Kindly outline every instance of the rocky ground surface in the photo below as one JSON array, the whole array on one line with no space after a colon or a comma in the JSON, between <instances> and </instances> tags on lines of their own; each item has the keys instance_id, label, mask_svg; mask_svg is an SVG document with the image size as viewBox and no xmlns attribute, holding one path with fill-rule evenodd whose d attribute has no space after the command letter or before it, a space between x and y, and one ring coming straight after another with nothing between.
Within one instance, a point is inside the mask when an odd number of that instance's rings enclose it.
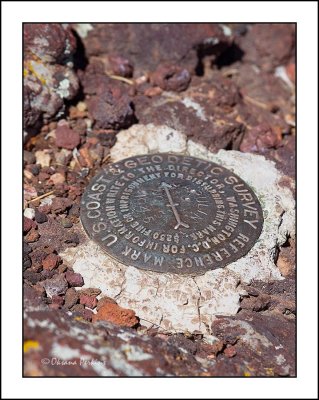
<instances>
[{"instance_id":1,"label":"rocky ground surface","mask_svg":"<svg viewBox=\"0 0 319 400\"><path fill-rule=\"evenodd\" d=\"M237 315L215 317L210 326L211 335L206 336L201 332L163 332L157 326L145 327L136 310L124 308L113 298L103 295L98 287L87 287L81 274L75 271L61 255L73 247L75 251L88 240L78 229L80 200L87 184L103 165L109 164L118 133L131 127L150 123L179 131L188 139L214 153L221 149L261 155L274 163L283 176L280 184L293 192L295 175L295 133L294 96L295 90L294 25L273 25L213 24L191 25L96 25L24 24L24 124L25 128L24 167L23 265L25 322L24 333L24 375L32 376L295 376L295 238L291 236L276 250L275 263L283 279L253 280L242 284L246 294L241 297Z\"/></svg>"}]
</instances>

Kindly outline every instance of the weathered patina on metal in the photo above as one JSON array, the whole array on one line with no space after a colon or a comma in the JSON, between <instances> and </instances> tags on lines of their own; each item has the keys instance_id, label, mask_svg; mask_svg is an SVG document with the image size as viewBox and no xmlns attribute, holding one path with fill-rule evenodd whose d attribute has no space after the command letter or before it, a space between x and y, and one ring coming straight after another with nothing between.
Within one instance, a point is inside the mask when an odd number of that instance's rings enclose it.
<instances>
[{"instance_id":1,"label":"weathered patina on metal","mask_svg":"<svg viewBox=\"0 0 319 400\"><path fill-rule=\"evenodd\" d=\"M263 223L263 215L261 206L253 190L241 179L231 171L218 164L187 156L172 154L153 154L133 157L109 165L93 178L82 197L81 208L81 221L88 236L101 246L109 255L124 264L147 270L159 272L197 275L213 269L224 267L248 253L261 234Z\"/></svg>"}]
</instances>

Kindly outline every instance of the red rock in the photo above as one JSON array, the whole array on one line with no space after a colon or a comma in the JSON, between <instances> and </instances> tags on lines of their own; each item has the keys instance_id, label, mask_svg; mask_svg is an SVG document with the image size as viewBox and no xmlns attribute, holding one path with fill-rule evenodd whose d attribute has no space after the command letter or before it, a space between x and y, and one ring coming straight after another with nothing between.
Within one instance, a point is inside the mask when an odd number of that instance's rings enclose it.
<instances>
[{"instance_id":1,"label":"red rock","mask_svg":"<svg viewBox=\"0 0 319 400\"><path fill-rule=\"evenodd\" d=\"M98 301L97 300L94 296L91 296L83 294L81 295L80 296L80 304L82 304L91 309L94 309L97 305Z\"/></svg>"},{"instance_id":2,"label":"red rock","mask_svg":"<svg viewBox=\"0 0 319 400\"><path fill-rule=\"evenodd\" d=\"M67 281L71 287L80 287L84 285L84 281L82 276L80 274L69 271L68 270L65 274L65 277Z\"/></svg>"},{"instance_id":3,"label":"red rock","mask_svg":"<svg viewBox=\"0 0 319 400\"><path fill-rule=\"evenodd\" d=\"M108 85L102 90L97 89L97 95L91 97L88 101L88 109L91 116L95 122L95 128L110 129L118 130L122 128L127 128L134 123L134 112L131 101L128 95L116 85Z\"/></svg>"},{"instance_id":4,"label":"red rock","mask_svg":"<svg viewBox=\"0 0 319 400\"><path fill-rule=\"evenodd\" d=\"M188 70L175 65L171 65L163 64L158 67L155 72L151 75L150 79L151 83L155 86L159 86L160 88L164 90L180 92L186 90L191 80L191 76Z\"/></svg>"},{"instance_id":5,"label":"red rock","mask_svg":"<svg viewBox=\"0 0 319 400\"><path fill-rule=\"evenodd\" d=\"M37 241L40 237L40 235L38 231L34 228L32 228L27 234L25 237L25 241L28 243L32 243Z\"/></svg>"},{"instance_id":6,"label":"red rock","mask_svg":"<svg viewBox=\"0 0 319 400\"><path fill-rule=\"evenodd\" d=\"M108 58L109 63L113 73L120 76L128 78L132 77L133 73L133 67L129 60L120 56L114 55L110 55Z\"/></svg>"},{"instance_id":7,"label":"red rock","mask_svg":"<svg viewBox=\"0 0 319 400\"><path fill-rule=\"evenodd\" d=\"M233 346L228 346L224 351L225 356L229 358L230 358L234 357L237 353L235 347Z\"/></svg>"},{"instance_id":8,"label":"red rock","mask_svg":"<svg viewBox=\"0 0 319 400\"><path fill-rule=\"evenodd\" d=\"M223 350L224 346L224 342L220 340L219 340L215 342L211 345L208 345L208 352L216 356L219 353Z\"/></svg>"},{"instance_id":9,"label":"red rock","mask_svg":"<svg viewBox=\"0 0 319 400\"><path fill-rule=\"evenodd\" d=\"M39 206L39 209L38 207L39 212L46 214L48 214L51 210L51 205L47 204L46 204Z\"/></svg>"},{"instance_id":10,"label":"red rock","mask_svg":"<svg viewBox=\"0 0 319 400\"><path fill-rule=\"evenodd\" d=\"M30 231L33 225L33 221L30 219L24 216L23 229L24 233L26 233Z\"/></svg>"},{"instance_id":11,"label":"red rock","mask_svg":"<svg viewBox=\"0 0 319 400\"><path fill-rule=\"evenodd\" d=\"M116 304L107 303L101 307L97 313L92 316L92 322L103 321L107 321L122 326L131 327L135 326L138 322L138 318L136 316L134 311L129 309L125 309L121 307Z\"/></svg>"},{"instance_id":12,"label":"red rock","mask_svg":"<svg viewBox=\"0 0 319 400\"><path fill-rule=\"evenodd\" d=\"M80 135L75 131L71 129L67 126L65 125L61 125L63 126L58 126L55 132L56 134L56 145L63 148L67 149L72 150L80 144Z\"/></svg>"},{"instance_id":13,"label":"red rock","mask_svg":"<svg viewBox=\"0 0 319 400\"><path fill-rule=\"evenodd\" d=\"M243 61L257 65L262 70L270 72L280 65L284 65L293 57L295 49L295 29L294 24L257 24L252 25L247 31L246 35L243 35L239 41L239 46L243 53Z\"/></svg>"},{"instance_id":14,"label":"red rock","mask_svg":"<svg viewBox=\"0 0 319 400\"><path fill-rule=\"evenodd\" d=\"M42 265L45 270L47 270L51 271L57 267L61 259L60 258L60 257L55 254L51 253L42 261Z\"/></svg>"},{"instance_id":15,"label":"red rock","mask_svg":"<svg viewBox=\"0 0 319 400\"><path fill-rule=\"evenodd\" d=\"M69 27L64 27L63 24L52 23L46 24L31 24L24 24L24 38L25 52L31 52L43 60L51 62L60 62L62 61L75 51L76 45L76 40Z\"/></svg>"},{"instance_id":16,"label":"red rock","mask_svg":"<svg viewBox=\"0 0 319 400\"><path fill-rule=\"evenodd\" d=\"M50 119L56 117L57 113L63 109L64 105L64 100L71 100L76 94L79 88L78 78L71 66L68 62L76 48L76 39L71 30L70 26L66 26L62 24L24 24L24 39L24 126L30 138L34 129L38 131L44 122L46 125L43 132L50 130L52 125L47 125Z\"/></svg>"},{"instance_id":17,"label":"red rock","mask_svg":"<svg viewBox=\"0 0 319 400\"><path fill-rule=\"evenodd\" d=\"M73 205L73 203L70 199L66 198L55 197L52 201L51 208L52 211L57 214L65 211Z\"/></svg>"},{"instance_id":18,"label":"red rock","mask_svg":"<svg viewBox=\"0 0 319 400\"><path fill-rule=\"evenodd\" d=\"M263 152L268 149L276 148L280 145L282 138L280 129L273 128L266 123L262 123L250 129L245 135L240 145L240 151L245 152Z\"/></svg>"},{"instance_id":19,"label":"red rock","mask_svg":"<svg viewBox=\"0 0 319 400\"><path fill-rule=\"evenodd\" d=\"M65 306L66 307L70 309L71 308L77 303L79 296L76 290L72 287L66 291L64 302Z\"/></svg>"},{"instance_id":20,"label":"red rock","mask_svg":"<svg viewBox=\"0 0 319 400\"><path fill-rule=\"evenodd\" d=\"M87 57L94 56L101 54L120 54L131 61L134 65L134 70L135 76L140 76L143 72L154 70L156 66L164 62L182 65L194 71L198 63L198 50L202 49L217 57L222 51L232 43L232 36L226 36L219 24L147 24L95 24L94 27L83 40Z\"/></svg>"}]
</instances>

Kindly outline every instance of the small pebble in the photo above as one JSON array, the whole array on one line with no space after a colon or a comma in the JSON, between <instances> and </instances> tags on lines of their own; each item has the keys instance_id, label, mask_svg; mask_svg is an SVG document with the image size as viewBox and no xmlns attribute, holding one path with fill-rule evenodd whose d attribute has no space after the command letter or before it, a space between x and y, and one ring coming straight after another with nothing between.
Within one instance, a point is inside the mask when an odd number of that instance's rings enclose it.
<instances>
[{"instance_id":1,"label":"small pebble","mask_svg":"<svg viewBox=\"0 0 319 400\"><path fill-rule=\"evenodd\" d=\"M35 211L35 221L40 224L48 221L48 219L45 213L41 212L37 209Z\"/></svg>"},{"instance_id":2,"label":"small pebble","mask_svg":"<svg viewBox=\"0 0 319 400\"><path fill-rule=\"evenodd\" d=\"M24 211L24 216L29 219L32 220L35 218L35 210L32 208L26 208Z\"/></svg>"},{"instance_id":3,"label":"small pebble","mask_svg":"<svg viewBox=\"0 0 319 400\"><path fill-rule=\"evenodd\" d=\"M24 184L23 191L24 189L24 198L27 202L28 201L36 197L37 197L37 193L36 189L32 186L27 184Z\"/></svg>"},{"instance_id":4,"label":"small pebble","mask_svg":"<svg viewBox=\"0 0 319 400\"><path fill-rule=\"evenodd\" d=\"M65 277L67 281L71 287L81 287L84 285L84 281L82 275L71 271L67 271L65 274Z\"/></svg>"},{"instance_id":5,"label":"small pebble","mask_svg":"<svg viewBox=\"0 0 319 400\"><path fill-rule=\"evenodd\" d=\"M59 153L58 151L55 155L55 159L57 164L63 165L63 166L67 164L68 157L72 154L70 150L65 149L61 149Z\"/></svg>"},{"instance_id":6,"label":"small pebble","mask_svg":"<svg viewBox=\"0 0 319 400\"><path fill-rule=\"evenodd\" d=\"M38 179L40 183L47 181L50 177L51 176L47 173L42 171L39 174Z\"/></svg>"},{"instance_id":7,"label":"small pebble","mask_svg":"<svg viewBox=\"0 0 319 400\"><path fill-rule=\"evenodd\" d=\"M50 279L45 280L43 283L43 287L45 288L47 296L51 298L56 295L60 295L65 294L66 290L68 289L68 285L66 280L64 276L62 275L56 275Z\"/></svg>"},{"instance_id":8,"label":"small pebble","mask_svg":"<svg viewBox=\"0 0 319 400\"><path fill-rule=\"evenodd\" d=\"M41 165L42 169L44 167L48 167L50 166L51 158L50 154L49 154L44 150L39 150L35 152L36 162L36 163Z\"/></svg>"},{"instance_id":9,"label":"small pebble","mask_svg":"<svg viewBox=\"0 0 319 400\"><path fill-rule=\"evenodd\" d=\"M31 164L33 165L28 165L26 166L26 170L27 170L33 174L35 176L37 176L39 174L40 170L39 166L35 164Z\"/></svg>"},{"instance_id":10,"label":"small pebble","mask_svg":"<svg viewBox=\"0 0 319 400\"><path fill-rule=\"evenodd\" d=\"M56 197L52 199L51 210L58 214L59 213L61 213L65 211L72 206L73 203L72 202L70 199L58 197Z\"/></svg>"},{"instance_id":11,"label":"small pebble","mask_svg":"<svg viewBox=\"0 0 319 400\"><path fill-rule=\"evenodd\" d=\"M79 110L77 111L83 112L87 110L87 106L85 102L81 101L77 103L76 108Z\"/></svg>"},{"instance_id":12,"label":"small pebble","mask_svg":"<svg viewBox=\"0 0 319 400\"><path fill-rule=\"evenodd\" d=\"M33 225L32 220L24 216L23 226L23 230L25 234L26 233L30 231Z\"/></svg>"},{"instance_id":13,"label":"small pebble","mask_svg":"<svg viewBox=\"0 0 319 400\"><path fill-rule=\"evenodd\" d=\"M27 165L28 164L34 164L36 161L36 159L33 153L28 151L24 150L23 154L23 158Z\"/></svg>"},{"instance_id":14,"label":"small pebble","mask_svg":"<svg viewBox=\"0 0 319 400\"><path fill-rule=\"evenodd\" d=\"M96 297L100 294L101 294L101 290L97 288L84 288L79 291L81 295L84 295Z\"/></svg>"},{"instance_id":15,"label":"small pebble","mask_svg":"<svg viewBox=\"0 0 319 400\"><path fill-rule=\"evenodd\" d=\"M51 176L49 180L49 183L54 184L54 185L61 184L65 182L65 176L63 174L59 173L56 173L52 175Z\"/></svg>"},{"instance_id":16,"label":"small pebble","mask_svg":"<svg viewBox=\"0 0 319 400\"><path fill-rule=\"evenodd\" d=\"M24 254L23 259L23 271L24 271L29 268L31 267L32 263L31 258L27 255L29 254Z\"/></svg>"},{"instance_id":17,"label":"small pebble","mask_svg":"<svg viewBox=\"0 0 319 400\"><path fill-rule=\"evenodd\" d=\"M59 275L60 273L64 273L67 269L67 266L64 264L60 264L58 267L57 273L58 271Z\"/></svg>"},{"instance_id":18,"label":"small pebble","mask_svg":"<svg viewBox=\"0 0 319 400\"><path fill-rule=\"evenodd\" d=\"M47 270L51 271L56 268L61 260L60 257L55 254L51 253L43 260L42 265L45 270Z\"/></svg>"},{"instance_id":19,"label":"small pebble","mask_svg":"<svg viewBox=\"0 0 319 400\"><path fill-rule=\"evenodd\" d=\"M28 180L32 180L33 177L34 179L34 176L31 172L26 169L24 171L24 177L28 179Z\"/></svg>"},{"instance_id":20,"label":"small pebble","mask_svg":"<svg viewBox=\"0 0 319 400\"><path fill-rule=\"evenodd\" d=\"M29 243L32 243L37 241L40 237L40 235L38 231L33 228L33 229L30 230L25 237L25 241Z\"/></svg>"},{"instance_id":21,"label":"small pebble","mask_svg":"<svg viewBox=\"0 0 319 400\"><path fill-rule=\"evenodd\" d=\"M51 206L53 198L56 196L53 195L51 195L45 198L40 201L41 206L49 206L50 208L49 210L51 210L51 209L50 205Z\"/></svg>"},{"instance_id":22,"label":"small pebble","mask_svg":"<svg viewBox=\"0 0 319 400\"><path fill-rule=\"evenodd\" d=\"M66 291L64 302L65 307L70 309L71 308L78 302L79 296L77 291L72 287Z\"/></svg>"},{"instance_id":23,"label":"small pebble","mask_svg":"<svg viewBox=\"0 0 319 400\"><path fill-rule=\"evenodd\" d=\"M39 273L34 272L29 269L24 272L23 277L32 284L34 285L39 282L43 279L42 275Z\"/></svg>"},{"instance_id":24,"label":"small pebble","mask_svg":"<svg viewBox=\"0 0 319 400\"><path fill-rule=\"evenodd\" d=\"M97 304L97 300L94 296L90 296L81 294L80 297L80 304L82 304L91 309L93 309L95 308Z\"/></svg>"},{"instance_id":25,"label":"small pebble","mask_svg":"<svg viewBox=\"0 0 319 400\"><path fill-rule=\"evenodd\" d=\"M97 313L93 315L92 320L93 322L102 321L108 321L117 325L129 327L135 326L138 322L137 318L134 311L129 309L125 309L115 304L110 303L106 303L105 305L101 307Z\"/></svg>"},{"instance_id":26,"label":"small pebble","mask_svg":"<svg viewBox=\"0 0 319 400\"><path fill-rule=\"evenodd\" d=\"M24 254L28 254L32 252L32 248L31 247L28 243L24 242L23 243L23 252Z\"/></svg>"},{"instance_id":27,"label":"small pebble","mask_svg":"<svg viewBox=\"0 0 319 400\"><path fill-rule=\"evenodd\" d=\"M56 275L56 271L54 270L51 271L43 269L41 272L41 276L42 275L44 279L50 279L54 277L55 276L59 276L57 275Z\"/></svg>"},{"instance_id":28,"label":"small pebble","mask_svg":"<svg viewBox=\"0 0 319 400\"><path fill-rule=\"evenodd\" d=\"M148 97L152 97L160 95L163 91L160 87L156 86L158 87L152 87L148 88L144 91L144 95Z\"/></svg>"},{"instance_id":29,"label":"small pebble","mask_svg":"<svg viewBox=\"0 0 319 400\"><path fill-rule=\"evenodd\" d=\"M82 313L84 310L84 305L82 304L75 304L70 310L73 312L78 313Z\"/></svg>"},{"instance_id":30,"label":"small pebble","mask_svg":"<svg viewBox=\"0 0 319 400\"><path fill-rule=\"evenodd\" d=\"M65 125L61 125L63 126L58 126L56 129L56 145L59 147L66 148L64 149L72 150L77 147L80 143L80 136L77 132Z\"/></svg>"},{"instance_id":31,"label":"small pebble","mask_svg":"<svg viewBox=\"0 0 319 400\"><path fill-rule=\"evenodd\" d=\"M73 224L68 218L63 218L61 222L62 222L62 226L65 228L70 228L74 225Z\"/></svg>"}]
</instances>

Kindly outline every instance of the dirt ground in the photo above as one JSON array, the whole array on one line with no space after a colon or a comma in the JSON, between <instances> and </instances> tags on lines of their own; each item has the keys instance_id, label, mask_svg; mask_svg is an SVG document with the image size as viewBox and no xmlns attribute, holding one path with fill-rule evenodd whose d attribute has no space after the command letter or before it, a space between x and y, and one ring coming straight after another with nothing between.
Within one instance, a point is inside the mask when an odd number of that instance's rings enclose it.
<instances>
[{"instance_id":1,"label":"dirt ground","mask_svg":"<svg viewBox=\"0 0 319 400\"><path fill-rule=\"evenodd\" d=\"M211 328L217 340L211 341L199 333L164 334L155 327L148 329L142 325L134 311L122 309L112 298L96 299L100 292L98 288L82 289L83 278L67 267L58 254L68 247L78 247L82 239L75 228L79 221L80 199L89 181L109 160L110 148L115 144L117 132L136 124L166 125L175 128L213 152L222 149L260 154L273 161L286 177L288 187L295 179L295 26L291 24L95 24L24 24L24 175L23 266L25 321L24 334L24 376L295 376L295 242L291 237L278 252L277 265L285 279L268 283L255 281L245 288L249 296L242 297L240 310L237 315L217 318ZM72 349L72 355L55 364L43 362L53 345L58 361L65 348ZM98 359L94 367L69 361L83 357ZM103 308L106 322L97 323L92 310ZM282 350L282 358L277 360L268 342ZM117 365L110 361L118 356Z\"/></svg>"}]
</instances>

